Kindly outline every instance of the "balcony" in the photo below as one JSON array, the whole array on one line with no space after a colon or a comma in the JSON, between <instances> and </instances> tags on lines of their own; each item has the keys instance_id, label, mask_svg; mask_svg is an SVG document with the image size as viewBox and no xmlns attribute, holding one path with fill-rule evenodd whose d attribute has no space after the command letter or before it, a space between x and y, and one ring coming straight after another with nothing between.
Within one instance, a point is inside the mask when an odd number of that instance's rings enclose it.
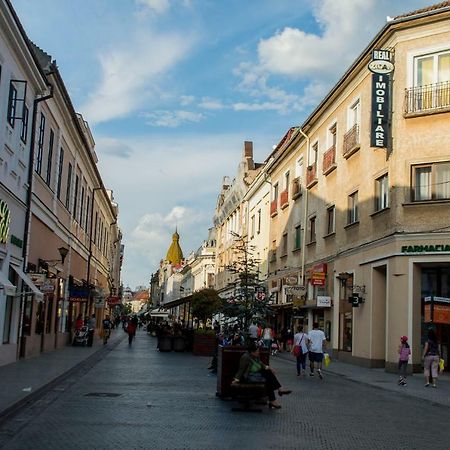
<instances>
[{"instance_id":1,"label":"balcony","mask_svg":"<svg viewBox=\"0 0 450 450\"><path fill-rule=\"evenodd\" d=\"M294 200L298 198L302 195L301 184L301 179L302 178L298 177L292 180L291 191L291 198Z\"/></svg>"},{"instance_id":2,"label":"balcony","mask_svg":"<svg viewBox=\"0 0 450 450\"><path fill-rule=\"evenodd\" d=\"M317 177L317 164L314 162L313 164L307 167L306 182L306 186L308 189L314 186L318 182Z\"/></svg>"},{"instance_id":3,"label":"balcony","mask_svg":"<svg viewBox=\"0 0 450 450\"><path fill-rule=\"evenodd\" d=\"M270 216L273 217L276 215L277 215L277 198L270 203Z\"/></svg>"},{"instance_id":4,"label":"balcony","mask_svg":"<svg viewBox=\"0 0 450 450\"><path fill-rule=\"evenodd\" d=\"M323 173L324 175L328 175L330 173L337 167L336 162L336 148L334 144L332 147L331 147L324 153L323 158Z\"/></svg>"},{"instance_id":5,"label":"balcony","mask_svg":"<svg viewBox=\"0 0 450 450\"><path fill-rule=\"evenodd\" d=\"M347 159L357 151L360 149L359 125L355 124L344 136L343 149L343 156Z\"/></svg>"},{"instance_id":6,"label":"balcony","mask_svg":"<svg viewBox=\"0 0 450 450\"><path fill-rule=\"evenodd\" d=\"M404 117L412 117L422 115L446 112L450 112L450 81L446 81L444 82L428 85L414 87L405 89L404 112Z\"/></svg>"},{"instance_id":7,"label":"balcony","mask_svg":"<svg viewBox=\"0 0 450 450\"><path fill-rule=\"evenodd\" d=\"M285 209L289 204L289 194L288 189L287 189L280 193L280 205L281 209Z\"/></svg>"}]
</instances>

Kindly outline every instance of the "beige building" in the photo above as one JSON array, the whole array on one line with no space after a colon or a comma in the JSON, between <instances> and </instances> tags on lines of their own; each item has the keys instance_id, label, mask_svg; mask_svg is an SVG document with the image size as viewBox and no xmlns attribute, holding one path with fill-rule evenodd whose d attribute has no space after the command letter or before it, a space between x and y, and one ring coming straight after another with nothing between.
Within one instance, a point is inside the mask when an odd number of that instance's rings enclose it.
<instances>
[{"instance_id":1,"label":"beige building","mask_svg":"<svg viewBox=\"0 0 450 450\"><path fill-rule=\"evenodd\" d=\"M429 326L436 328L447 368L449 364L450 326L450 134L450 1L396 18L387 23L321 103L298 129L292 129L272 155L273 160L267 169L272 187L270 230L271 247L269 288L277 289L277 302L286 310L278 315L279 326L302 321L310 329L313 321L318 321L330 340L335 353L341 359L369 366L395 367L400 335L408 335L413 351L412 362L417 369L421 362L421 351ZM295 200L290 189L299 189L290 180L299 179L301 195ZM297 291L287 286L296 283L295 276L300 282Z\"/></svg>"}]
</instances>

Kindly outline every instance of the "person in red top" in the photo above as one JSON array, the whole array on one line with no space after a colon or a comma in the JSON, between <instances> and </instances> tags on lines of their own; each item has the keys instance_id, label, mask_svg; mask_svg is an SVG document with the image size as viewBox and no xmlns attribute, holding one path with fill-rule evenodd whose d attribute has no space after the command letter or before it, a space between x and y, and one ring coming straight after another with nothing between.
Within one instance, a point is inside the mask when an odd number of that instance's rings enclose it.
<instances>
[{"instance_id":1,"label":"person in red top","mask_svg":"<svg viewBox=\"0 0 450 450\"><path fill-rule=\"evenodd\" d=\"M132 317L134 318L130 318L128 321L127 329L126 330L128 334L128 337L129 345L131 345L136 332L137 326L137 322L138 322L136 317Z\"/></svg>"},{"instance_id":2,"label":"person in red top","mask_svg":"<svg viewBox=\"0 0 450 450\"><path fill-rule=\"evenodd\" d=\"M79 330L84 326L84 322L81 314L80 313L77 317L75 324L75 330Z\"/></svg>"}]
</instances>

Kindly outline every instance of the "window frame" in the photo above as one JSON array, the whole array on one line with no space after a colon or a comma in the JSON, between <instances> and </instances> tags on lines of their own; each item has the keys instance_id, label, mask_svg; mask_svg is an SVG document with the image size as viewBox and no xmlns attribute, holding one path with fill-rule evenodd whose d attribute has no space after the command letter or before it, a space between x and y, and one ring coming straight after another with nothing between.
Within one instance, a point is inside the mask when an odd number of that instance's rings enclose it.
<instances>
[{"instance_id":1,"label":"window frame","mask_svg":"<svg viewBox=\"0 0 450 450\"><path fill-rule=\"evenodd\" d=\"M49 143L48 147L47 164L46 180L46 184L50 187L51 181L51 176L53 157L54 136L54 131L50 127Z\"/></svg>"},{"instance_id":2,"label":"window frame","mask_svg":"<svg viewBox=\"0 0 450 450\"><path fill-rule=\"evenodd\" d=\"M380 176L375 179L375 213L383 210L389 208L390 204L389 191L389 179L387 172Z\"/></svg>"},{"instance_id":3,"label":"window frame","mask_svg":"<svg viewBox=\"0 0 450 450\"><path fill-rule=\"evenodd\" d=\"M66 195L66 199L65 204L66 208L70 213L70 204L71 190L72 178L72 174L73 168L71 163L68 164L67 178Z\"/></svg>"},{"instance_id":4,"label":"window frame","mask_svg":"<svg viewBox=\"0 0 450 450\"><path fill-rule=\"evenodd\" d=\"M437 177L437 166L446 164L450 166L450 161L438 161L440 162L435 162L416 164L411 165L411 201L415 203L420 202L428 202L443 201L450 200L450 195L447 197L438 197L437 194L436 187L438 186ZM431 168L431 183L430 194L429 198L424 198L416 199L417 186L416 181L416 170L422 168ZM450 180L446 181L446 182L450 183Z\"/></svg>"},{"instance_id":5,"label":"window frame","mask_svg":"<svg viewBox=\"0 0 450 450\"><path fill-rule=\"evenodd\" d=\"M347 213L347 225L351 225L359 222L359 216L358 199L359 195L358 194L358 190L353 191L349 196L348 194Z\"/></svg>"},{"instance_id":6,"label":"window frame","mask_svg":"<svg viewBox=\"0 0 450 450\"><path fill-rule=\"evenodd\" d=\"M60 201L61 200L62 180L63 169L64 159L64 150L61 146L60 148L59 161L58 173L57 192L57 197Z\"/></svg>"},{"instance_id":7,"label":"window frame","mask_svg":"<svg viewBox=\"0 0 450 450\"><path fill-rule=\"evenodd\" d=\"M309 239L308 243L311 244L316 242L317 236L317 230L316 215L309 217L308 224L308 239Z\"/></svg>"},{"instance_id":8,"label":"window frame","mask_svg":"<svg viewBox=\"0 0 450 450\"><path fill-rule=\"evenodd\" d=\"M332 205L327 208L327 223L326 221L327 227L326 232L326 236L333 234L336 232L336 210L335 205ZM332 211L332 215L330 215L331 210ZM331 223L330 222L330 218L331 220L332 218Z\"/></svg>"},{"instance_id":9,"label":"window frame","mask_svg":"<svg viewBox=\"0 0 450 450\"><path fill-rule=\"evenodd\" d=\"M38 144L37 142L38 147L38 151L36 157L36 166L35 170L40 176L42 172L42 164L43 156L44 148L43 150L45 135L45 128L46 120L45 116L41 111L40 120L39 131Z\"/></svg>"},{"instance_id":10,"label":"window frame","mask_svg":"<svg viewBox=\"0 0 450 450\"><path fill-rule=\"evenodd\" d=\"M24 107L23 116L23 117L21 129L20 138L25 145L27 142L28 127L29 119L29 110L26 104L24 104L23 109Z\"/></svg>"}]
</instances>

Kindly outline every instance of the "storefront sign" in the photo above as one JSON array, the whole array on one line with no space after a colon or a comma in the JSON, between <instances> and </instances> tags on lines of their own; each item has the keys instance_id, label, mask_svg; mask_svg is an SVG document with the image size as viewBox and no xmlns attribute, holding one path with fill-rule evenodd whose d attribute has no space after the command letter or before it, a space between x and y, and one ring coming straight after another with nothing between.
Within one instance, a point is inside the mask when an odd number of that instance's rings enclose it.
<instances>
[{"instance_id":1,"label":"storefront sign","mask_svg":"<svg viewBox=\"0 0 450 450\"><path fill-rule=\"evenodd\" d=\"M79 288L73 288L69 290L69 294L71 298L73 297L75 298L80 297L78 298L83 298L87 299L89 296L89 291L87 288L83 288L81 287Z\"/></svg>"},{"instance_id":2,"label":"storefront sign","mask_svg":"<svg viewBox=\"0 0 450 450\"><path fill-rule=\"evenodd\" d=\"M298 286L285 286L285 291L286 295L294 295L298 297L301 296L305 295L306 291L306 287L297 285Z\"/></svg>"},{"instance_id":3,"label":"storefront sign","mask_svg":"<svg viewBox=\"0 0 450 450\"><path fill-rule=\"evenodd\" d=\"M424 314L424 321L428 323L450 324L450 298L442 297L425 297Z\"/></svg>"},{"instance_id":4,"label":"storefront sign","mask_svg":"<svg viewBox=\"0 0 450 450\"><path fill-rule=\"evenodd\" d=\"M319 264L313 267L311 277L311 281L312 285L317 286L325 286L326 277L327 269L327 264L323 263L324 264Z\"/></svg>"},{"instance_id":5,"label":"storefront sign","mask_svg":"<svg viewBox=\"0 0 450 450\"><path fill-rule=\"evenodd\" d=\"M28 273L28 275L31 280L35 286L39 288L44 284L46 277L46 275L41 273Z\"/></svg>"},{"instance_id":6,"label":"storefront sign","mask_svg":"<svg viewBox=\"0 0 450 450\"><path fill-rule=\"evenodd\" d=\"M81 297L69 297L69 300L70 302L81 303L87 302L87 298Z\"/></svg>"},{"instance_id":7,"label":"storefront sign","mask_svg":"<svg viewBox=\"0 0 450 450\"><path fill-rule=\"evenodd\" d=\"M53 293L55 290L55 286L52 280L50 280L47 279L39 286L39 290L44 293Z\"/></svg>"},{"instance_id":8,"label":"storefront sign","mask_svg":"<svg viewBox=\"0 0 450 450\"><path fill-rule=\"evenodd\" d=\"M6 202L2 200L0 200L0 243L6 244L9 232L10 218L10 211Z\"/></svg>"},{"instance_id":9,"label":"storefront sign","mask_svg":"<svg viewBox=\"0 0 450 450\"><path fill-rule=\"evenodd\" d=\"M448 244L436 244L434 245L416 245L402 246L401 248L401 252L404 253L417 253L440 252L450 252L450 245Z\"/></svg>"},{"instance_id":10,"label":"storefront sign","mask_svg":"<svg viewBox=\"0 0 450 450\"><path fill-rule=\"evenodd\" d=\"M317 299L317 307L331 307L331 297L329 296L318 296Z\"/></svg>"},{"instance_id":11,"label":"storefront sign","mask_svg":"<svg viewBox=\"0 0 450 450\"><path fill-rule=\"evenodd\" d=\"M107 298L107 302L109 306L112 306L117 305L121 303L121 299L120 296L111 296Z\"/></svg>"},{"instance_id":12,"label":"storefront sign","mask_svg":"<svg viewBox=\"0 0 450 450\"><path fill-rule=\"evenodd\" d=\"M390 72L392 72L394 67L391 61L391 52L387 50L374 50L373 54L373 58L368 68L373 72L372 77L372 98L371 121L371 147L383 148L387 148L389 144L390 134L390 102L391 80Z\"/></svg>"},{"instance_id":13,"label":"storefront sign","mask_svg":"<svg viewBox=\"0 0 450 450\"><path fill-rule=\"evenodd\" d=\"M14 235L11 234L10 241L12 244L20 248L24 247L23 246L23 241Z\"/></svg>"},{"instance_id":14,"label":"storefront sign","mask_svg":"<svg viewBox=\"0 0 450 450\"><path fill-rule=\"evenodd\" d=\"M289 286L294 286L298 284L298 276L296 275L291 275L284 277L284 285Z\"/></svg>"}]
</instances>

